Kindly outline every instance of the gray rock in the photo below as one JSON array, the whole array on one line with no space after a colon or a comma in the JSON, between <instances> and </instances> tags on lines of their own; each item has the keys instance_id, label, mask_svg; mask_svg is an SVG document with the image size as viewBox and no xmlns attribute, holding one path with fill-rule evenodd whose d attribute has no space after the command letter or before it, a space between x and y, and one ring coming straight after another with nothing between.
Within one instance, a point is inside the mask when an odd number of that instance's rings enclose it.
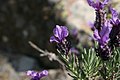
<instances>
[{"instance_id":1,"label":"gray rock","mask_svg":"<svg viewBox=\"0 0 120 80\"><path fill-rule=\"evenodd\" d=\"M37 61L32 58L25 56L23 56L19 58L20 59L16 61L16 65L18 62L18 69L17 67L18 71L25 71L31 69L32 69L36 66L37 66L36 62Z\"/></svg>"},{"instance_id":2,"label":"gray rock","mask_svg":"<svg viewBox=\"0 0 120 80\"><path fill-rule=\"evenodd\" d=\"M7 62L7 58L0 55L0 80L21 80L21 79L17 73L11 65L11 64Z\"/></svg>"}]
</instances>

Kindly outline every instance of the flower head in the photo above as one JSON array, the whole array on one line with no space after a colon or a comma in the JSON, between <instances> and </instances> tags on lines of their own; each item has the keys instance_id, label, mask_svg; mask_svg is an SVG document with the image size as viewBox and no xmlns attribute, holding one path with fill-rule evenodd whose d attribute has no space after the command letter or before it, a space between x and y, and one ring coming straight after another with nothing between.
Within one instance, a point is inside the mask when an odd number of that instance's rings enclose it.
<instances>
[{"instance_id":1,"label":"flower head","mask_svg":"<svg viewBox=\"0 0 120 80\"><path fill-rule=\"evenodd\" d=\"M63 26L55 25L57 26L53 29L53 33L54 35L50 37L50 42L56 42L57 44L57 50L59 50L61 52L65 54L68 54L69 50L71 46L70 47L70 42L65 38L67 37L69 33L67 27Z\"/></svg>"},{"instance_id":2,"label":"flower head","mask_svg":"<svg viewBox=\"0 0 120 80\"><path fill-rule=\"evenodd\" d=\"M56 25L56 29L55 27L53 31L54 36L50 37L50 42L54 42L61 43L68 35L69 34L68 31L67 27L63 26Z\"/></svg>"},{"instance_id":3,"label":"flower head","mask_svg":"<svg viewBox=\"0 0 120 80\"><path fill-rule=\"evenodd\" d=\"M43 77L48 75L48 71L46 70L41 71L43 72L37 72L29 70L28 72L27 70L27 75L30 76L31 76L31 80L39 80Z\"/></svg>"},{"instance_id":4,"label":"flower head","mask_svg":"<svg viewBox=\"0 0 120 80\"><path fill-rule=\"evenodd\" d=\"M110 21L106 21L104 24L104 26L103 26L101 31L99 33L97 29L95 29L94 34L94 39L97 40L101 47L103 47L109 40L109 35L111 30L111 26Z\"/></svg>"},{"instance_id":5,"label":"flower head","mask_svg":"<svg viewBox=\"0 0 120 80\"><path fill-rule=\"evenodd\" d=\"M96 50L96 52L99 54L97 55L101 57L101 59L106 60L108 60L111 54L111 49L108 45L108 41L110 40L109 37L112 27L113 26L109 23L111 22L106 20L103 26L102 27L101 31L100 32L96 29L95 28L94 35L94 39L98 41L99 45L99 46Z\"/></svg>"},{"instance_id":6,"label":"flower head","mask_svg":"<svg viewBox=\"0 0 120 80\"><path fill-rule=\"evenodd\" d=\"M96 0L96 2L95 2L92 0L87 0L88 4L94 8L96 10L98 10L103 9L106 4L107 4L109 0L105 0L102 2L99 1L101 0Z\"/></svg>"}]
</instances>

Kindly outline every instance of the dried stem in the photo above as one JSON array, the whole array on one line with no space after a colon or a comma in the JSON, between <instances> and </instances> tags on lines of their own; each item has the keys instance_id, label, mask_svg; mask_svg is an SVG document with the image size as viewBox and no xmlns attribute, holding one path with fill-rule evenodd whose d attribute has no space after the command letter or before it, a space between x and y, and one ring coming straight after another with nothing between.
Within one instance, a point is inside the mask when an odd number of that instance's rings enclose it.
<instances>
[{"instance_id":1,"label":"dried stem","mask_svg":"<svg viewBox=\"0 0 120 80\"><path fill-rule=\"evenodd\" d=\"M55 55L55 53L48 52L46 49L45 51L41 49L36 45L30 41L29 42L30 46L31 46L38 51L44 54L40 54L40 56L47 56L51 62L52 61L54 60L59 62L62 66L63 67L61 67L63 71L65 71L65 67L63 62L58 58L59 57Z\"/></svg>"}]
</instances>

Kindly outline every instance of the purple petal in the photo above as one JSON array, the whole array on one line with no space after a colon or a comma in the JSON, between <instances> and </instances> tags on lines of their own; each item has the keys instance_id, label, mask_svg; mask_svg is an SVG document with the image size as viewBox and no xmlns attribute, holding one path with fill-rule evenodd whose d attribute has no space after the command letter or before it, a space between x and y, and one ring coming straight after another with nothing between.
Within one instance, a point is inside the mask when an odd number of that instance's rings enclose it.
<instances>
[{"instance_id":1,"label":"purple petal","mask_svg":"<svg viewBox=\"0 0 120 80\"><path fill-rule=\"evenodd\" d=\"M113 17L118 17L118 12L114 9L110 7L110 11L111 11Z\"/></svg>"},{"instance_id":2,"label":"purple petal","mask_svg":"<svg viewBox=\"0 0 120 80\"><path fill-rule=\"evenodd\" d=\"M94 8L95 10L99 10L104 8L104 7L108 2L110 0L104 0L104 2L100 2L100 0L96 0L96 2L95 2L92 0L87 0L88 4Z\"/></svg>"},{"instance_id":3,"label":"purple petal","mask_svg":"<svg viewBox=\"0 0 120 80\"><path fill-rule=\"evenodd\" d=\"M104 8L105 4L104 4L98 0L97 1L95 7L96 10L99 10Z\"/></svg>"},{"instance_id":4,"label":"purple petal","mask_svg":"<svg viewBox=\"0 0 120 80\"><path fill-rule=\"evenodd\" d=\"M103 0L105 1L101 3L100 1L100 7L101 9L105 7L104 6L108 4L109 0Z\"/></svg>"},{"instance_id":5,"label":"purple petal","mask_svg":"<svg viewBox=\"0 0 120 80\"><path fill-rule=\"evenodd\" d=\"M66 37L67 37L69 33L67 27L63 26L56 25L56 26L53 30L53 34L55 35L50 38L50 42L54 42L61 43L65 38Z\"/></svg>"},{"instance_id":6,"label":"purple petal","mask_svg":"<svg viewBox=\"0 0 120 80\"><path fill-rule=\"evenodd\" d=\"M110 10L112 14L112 17L111 22L114 24L118 24L120 22L118 18L118 12L114 9L110 7Z\"/></svg>"},{"instance_id":7,"label":"purple petal","mask_svg":"<svg viewBox=\"0 0 120 80\"><path fill-rule=\"evenodd\" d=\"M61 26L57 25L56 24L56 28L54 28L53 32L55 37L56 37L60 40L62 40L61 36L62 32Z\"/></svg>"},{"instance_id":8,"label":"purple petal","mask_svg":"<svg viewBox=\"0 0 120 80\"><path fill-rule=\"evenodd\" d=\"M116 24L119 24L120 22L120 20L118 18L116 21Z\"/></svg>"},{"instance_id":9,"label":"purple petal","mask_svg":"<svg viewBox=\"0 0 120 80\"><path fill-rule=\"evenodd\" d=\"M106 21L100 33L101 39L101 43L106 43L109 39L109 35L112 28L112 24L111 26L110 21Z\"/></svg>"},{"instance_id":10,"label":"purple petal","mask_svg":"<svg viewBox=\"0 0 120 80\"><path fill-rule=\"evenodd\" d=\"M61 26L62 31L61 36L62 39L68 36L69 33L67 27Z\"/></svg>"},{"instance_id":11,"label":"purple petal","mask_svg":"<svg viewBox=\"0 0 120 80\"><path fill-rule=\"evenodd\" d=\"M54 42L61 43L57 40L58 39L53 36L50 37L50 42Z\"/></svg>"},{"instance_id":12,"label":"purple petal","mask_svg":"<svg viewBox=\"0 0 120 80\"><path fill-rule=\"evenodd\" d=\"M30 76L31 76L31 80L39 80L43 77L48 75L48 71L47 70L43 70L43 71L39 73L40 72L37 72L29 70L28 72L27 70L27 75Z\"/></svg>"},{"instance_id":13,"label":"purple petal","mask_svg":"<svg viewBox=\"0 0 120 80\"><path fill-rule=\"evenodd\" d=\"M95 0L97 1L95 2L92 0L87 0L88 4L97 10L99 7L99 2L100 4L99 0Z\"/></svg>"},{"instance_id":14,"label":"purple petal","mask_svg":"<svg viewBox=\"0 0 120 80\"><path fill-rule=\"evenodd\" d=\"M48 71L47 70L43 70L43 71L39 73L39 77L41 78L48 75Z\"/></svg>"},{"instance_id":15,"label":"purple petal","mask_svg":"<svg viewBox=\"0 0 120 80\"><path fill-rule=\"evenodd\" d=\"M100 3L99 0L95 0L97 1L95 2L92 0L87 0L88 4L97 10L98 9L100 4L98 3Z\"/></svg>"},{"instance_id":16,"label":"purple petal","mask_svg":"<svg viewBox=\"0 0 120 80\"><path fill-rule=\"evenodd\" d=\"M34 71L30 70L29 71L28 70L26 74L29 76L30 76L34 74Z\"/></svg>"},{"instance_id":17,"label":"purple petal","mask_svg":"<svg viewBox=\"0 0 120 80\"><path fill-rule=\"evenodd\" d=\"M103 4L105 5L108 4L109 0L104 0Z\"/></svg>"},{"instance_id":18,"label":"purple petal","mask_svg":"<svg viewBox=\"0 0 120 80\"><path fill-rule=\"evenodd\" d=\"M95 40L99 40L100 38L99 33L98 35L98 30L96 29L95 28L94 33L93 35Z\"/></svg>"},{"instance_id":19,"label":"purple petal","mask_svg":"<svg viewBox=\"0 0 120 80\"><path fill-rule=\"evenodd\" d=\"M91 6L95 5L94 4L94 1L92 0L87 0L88 4Z\"/></svg>"},{"instance_id":20,"label":"purple petal","mask_svg":"<svg viewBox=\"0 0 120 80\"><path fill-rule=\"evenodd\" d=\"M103 35L105 36L102 36L103 43L104 41L105 43L109 40L109 36L111 29L112 28L107 27L106 30L105 34Z\"/></svg>"},{"instance_id":21,"label":"purple petal","mask_svg":"<svg viewBox=\"0 0 120 80\"><path fill-rule=\"evenodd\" d=\"M37 72L30 70L28 72L27 70L27 75L33 77L31 78L38 77L39 77L39 74Z\"/></svg>"},{"instance_id":22,"label":"purple petal","mask_svg":"<svg viewBox=\"0 0 120 80\"><path fill-rule=\"evenodd\" d=\"M63 26L56 25L56 27L53 31L55 37L57 37L60 41L64 39L64 38L68 36L69 32L68 34L68 30L67 27Z\"/></svg>"}]
</instances>

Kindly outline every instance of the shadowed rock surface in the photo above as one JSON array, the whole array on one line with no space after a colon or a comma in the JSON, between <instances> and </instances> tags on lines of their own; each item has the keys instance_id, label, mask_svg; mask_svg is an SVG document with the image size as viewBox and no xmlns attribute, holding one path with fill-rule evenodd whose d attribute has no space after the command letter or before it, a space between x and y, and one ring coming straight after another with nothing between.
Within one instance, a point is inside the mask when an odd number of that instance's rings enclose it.
<instances>
[{"instance_id":1,"label":"shadowed rock surface","mask_svg":"<svg viewBox=\"0 0 120 80\"><path fill-rule=\"evenodd\" d=\"M4 51L8 53L11 53L11 55L23 54L26 55L33 57L40 61L40 62L42 66L46 66L46 68L52 68L59 67L56 65L48 65L52 63L43 58L39 58L39 53L28 44L28 41L31 41L38 45L40 48L45 49L52 50L52 45L49 44L49 42L50 32L52 35L52 30L56 23L57 24L65 24L57 18L56 18L54 14L55 14L54 9L54 3L50 3L50 1L48 2L48 0L0 0L0 50ZM51 2L55 2L53 1L51 1ZM47 62L47 67L46 65Z\"/></svg>"}]
</instances>

